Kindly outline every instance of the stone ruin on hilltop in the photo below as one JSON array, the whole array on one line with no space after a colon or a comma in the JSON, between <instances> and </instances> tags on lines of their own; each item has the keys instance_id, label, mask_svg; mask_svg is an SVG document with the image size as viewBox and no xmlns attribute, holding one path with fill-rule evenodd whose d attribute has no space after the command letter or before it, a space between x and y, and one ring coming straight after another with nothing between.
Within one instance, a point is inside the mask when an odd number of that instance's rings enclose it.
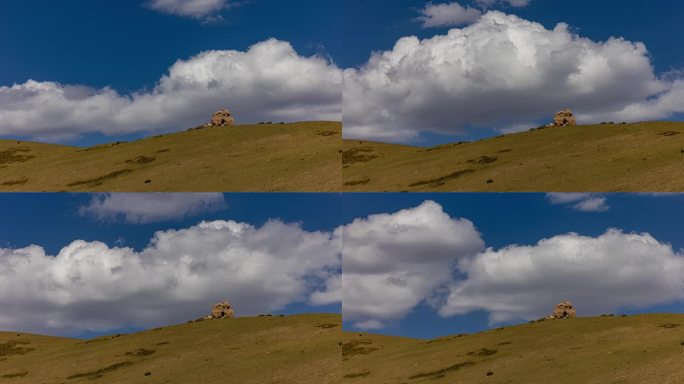
<instances>
[{"instance_id":1,"label":"stone ruin on hilltop","mask_svg":"<svg viewBox=\"0 0 684 384\"><path fill-rule=\"evenodd\" d=\"M573 126L577 125L577 122L572 110L566 108L560 111L555 114L553 123L552 123L547 126L551 127L558 127Z\"/></svg>"},{"instance_id":2,"label":"stone ruin on hilltop","mask_svg":"<svg viewBox=\"0 0 684 384\"><path fill-rule=\"evenodd\" d=\"M576 311L572 302L567 301L563 301L554 307L553 314L545 318L545 320L555 320L573 318L577 317Z\"/></svg>"},{"instance_id":3,"label":"stone ruin on hilltop","mask_svg":"<svg viewBox=\"0 0 684 384\"><path fill-rule=\"evenodd\" d=\"M209 320L230 319L235 317L234 309L230 303L226 301L221 302L216 304L212 307L211 314L201 318L194 320L187 321L188 323L192 323L204 321Z\"/></svg>"},{"instance_id":4,"label":"stone ruin on hilltop","mask_svg":"<svg viewBox=\"0 0 684 384\"><path fill-rule=\"evenodd\" d=\"M231 305L227 301L223 301L213 306L210 317L208 318L213 319L219 319L234 318L234 311Z\"/></svg>"},{"instance_id":5,"label":"stone ruin on hilltop","mask_svg":"<svg viewBox=\"0 0 684 384\"><path fill-rule=\"evenodd\" d=\"M230 111L226 109L221 109L213 114L210 122L207 126L232 126L234 123L234 119Z\"/></svg>"}]
</instances>

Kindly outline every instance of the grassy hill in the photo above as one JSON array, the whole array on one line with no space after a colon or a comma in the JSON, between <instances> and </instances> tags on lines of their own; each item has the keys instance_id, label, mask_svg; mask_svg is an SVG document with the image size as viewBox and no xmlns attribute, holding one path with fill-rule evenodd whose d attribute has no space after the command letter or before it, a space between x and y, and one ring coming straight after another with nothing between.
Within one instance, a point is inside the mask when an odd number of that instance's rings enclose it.
<instances>
[{"instance_id":1,"label":"grassy hill","mask_svg":"<svg viewBox=\"0 0 684 384\"><path fill-rule=\"evenodd\" d=\"M343 347L343 382L356 384L369 383L377 384L422 383L522 383L529 384L568 383L596 384L600 383L671 384L684 382L684 315L640 315L642 316L583 318L540 322L498 329L478 334L446 337L430 341L345 332Z\"/></svg>"},{"instance_id":2,"label":"grassy hill","mask_svg":"<svg viewBox=\"0 0 684 384\"><path fill-rule=\"evenodd\" d=\"M684 123L674 122L653 122L634 124L615 124L548 128L497 137L470 143L457 143L430 148L424 148L344 139L343 146L343 191L460 191L484 192L503 191L556 192L620 191L675 192L684 190Z\"/></svg>"},{"instance_id":3,"label":"grassy hill","mask_svg":"<svg viewBox=\"0 0 684 384\"><path fill-rule=\"evenodd\" d=\"M105 337L86 341L26 334L0 333L0 383L56 383L176 383L180 384L197 383L312 384L339 383L341 366L339 341L341 316L316 314L285 317L261 317L206 321L156 329L136 334Z\"/></svg>"},{"instance_id":4,"label":"grassy hill","mask_svg":"<svg viewBox=\"0 0 684 384\"><path fill-rule=\"evenodd\" d=\"M300 191L305 192L338 191L341 178L340 162L341 126L340 122L303 122L283 125L246 125L227 127L211 127L152 137L128 143L115 143L88 148L4 140L0 140L0 191L79 191L134 192L163 191L190 192L223 192Z\"/></svg>"}]
</instances>

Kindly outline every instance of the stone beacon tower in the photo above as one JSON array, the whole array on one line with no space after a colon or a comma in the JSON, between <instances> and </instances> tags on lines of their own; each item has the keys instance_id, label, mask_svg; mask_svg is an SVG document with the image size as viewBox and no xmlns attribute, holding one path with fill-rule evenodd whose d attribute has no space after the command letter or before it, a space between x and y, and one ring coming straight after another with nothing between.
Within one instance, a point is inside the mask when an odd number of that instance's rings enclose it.
<instances>
[{"instance_id":1,"label":"stone beacon tower","mask_svg":"<svg viewBox=\"0 0 684 384\"><path fill-rule=\"evenodd\" d=\"M223 301L213 306L210 317L212 319L221 319L234 318L234 311L230 303L226 301Z\"/></svg>"},{"instance_id":2,"label":"stone beacon tower","mask_svg":"<svg viewBox=\"0 0 684 384\"><path fill-rule=\"evenodd\" d=\"M234 119L230 111L226 109L221 109L213 114L211 119L210 126L232 126L234 123Z\"/></svg>"},{"instance_id":3,"label":"stone beacon tower","mask_svg":"<svg viewBox=\"0 0 684 384\"><path fill-rule=\"evenodd\" d=\"M577 316L575 308L572 302L567 301L563 301L554 307L553 314L546 319L563 319L576 318Z\"/></svg>"},{"instance_id":4,"label":"stone beacon tower","mask_svg":"<svg viewBox=\"0 0 684 384\"><path fill-rule=\"evenodd\" d=\"M572 110L566 108L556 113L554 117L554 121L552 125L558 127L573 126L577 125L577 122Z\"/></svg>"}]
</instances>

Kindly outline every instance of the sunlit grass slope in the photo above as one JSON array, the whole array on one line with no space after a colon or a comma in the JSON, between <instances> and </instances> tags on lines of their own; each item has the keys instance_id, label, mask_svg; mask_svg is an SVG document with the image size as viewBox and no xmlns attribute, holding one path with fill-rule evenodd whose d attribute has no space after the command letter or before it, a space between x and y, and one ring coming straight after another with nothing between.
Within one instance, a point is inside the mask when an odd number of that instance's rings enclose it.
<instances>
[{"instance_id":1,"label":"sunlit grass slope","mask_svg":"<svg viewBox=\"0 0 684 384\"><path fill-rule=\"evenodd\" d=\"M557 383L610 384L622 383L647 384L667 384L684 383L684 315L641 315L643 316L584 318L540 322L498 329L478 334L446 337L430 341L345 332L342 351L343 359L343 382L351 384L416 383L452 384L457 383L512 383L539 384Z\"/></svg>"},{"instance_id":2,"label":"sunlit grass slope","mask_svg":"<svg viewBox=\"0 0 684 384\"><path fill-rule=\"evenodd\" d=\"M341 315L312 315L261 317L205 321L156 329L129 335L118 335L90 340L81 340L12 333L0 333L0 383L170 383L187 384L192 383L213 384L236 383L323 384L340 382L341 362L339 346Z\"/></svg>"},{"instance_id":3,"label":"sunlit grass slope","mask_svg":"<svg viewBox=\"0 0 684 384\"><path fill-rule=\"evenodd\" d=\"M88 148L84 148L6 140L0 140L0 191L118 191L137 192L160 191L195 192L228 192L295 191L300 192L339 191L341 176L340 164L341 128L340 122L303 122L288 124L241 125L229 127L209 127L153 137L126 143L114 143Z\"/></svg>"},{"instance_id":4,"label":"sunlit grass slope","mask_svg":"<svg viewBox=\"0 0 684 384\"><path fill-rule=\"evenodd\" d=\"M423 148L354 140L343 140L343 191L458 191L486 192L495 191L568 192L618 191L623 192L684 192L684 122L652 122L635 124L612 124L585 126L547 128L466 143L457 143L430 148Z\"/></svg>"}]
</instances>

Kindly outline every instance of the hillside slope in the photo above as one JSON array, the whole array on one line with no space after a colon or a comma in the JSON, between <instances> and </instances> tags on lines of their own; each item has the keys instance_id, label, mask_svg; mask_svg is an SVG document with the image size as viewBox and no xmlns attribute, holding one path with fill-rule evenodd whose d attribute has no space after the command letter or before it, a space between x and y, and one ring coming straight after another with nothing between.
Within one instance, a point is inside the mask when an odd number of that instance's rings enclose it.
<instances>
[{"instance_id":1,"label":"hillside slope","mask_svg":"<svg viewBox=\"0 0 684 384\"><path fill-rule=\"evenodd\" d=\"M684 122L653 122L651 123L581 126L548 128L497 137L470 143L452 144L429 148L425 148L352 140L343 140L343 191L461 191L482 192L505 191L536 192L608 192L612 191L631 192L684 192Z\"/></svg>"},{"instance_id":2,"label":"hillside slope","mask_svg":"<svg viewBox=\"0 0 684 384\"><path fill-rule=\"evenodd\" d=\"M315 314L284 317L261 317L206 321L156 329L129 335L106 337L86 341L24 334L0 333L0 383L176 383L180 384L197 383L247 383L298 384L339 383L341 366L339 345L341 316Z\"/></svg>"},{"instance_id":3,"label":"hillside slope","mask_svg":"<svg viewBox=\"0 0 684 384\"><path fill-rule=\"evenodd\" d=\"M200 192L223 192L300 191L305 192L338 191L341 178L340 164L341 126L340 122L304 122L282 125L246 125L227 127L211 127L152 137L127 143L115 143L89 148L0 140L0 191L34 192L39 191L67 191L146 192L153 191Z\"/></svg>"},{"instance_id":4,"label":"hillside slope","mask_svg":"<svg viewBox=\"0 0 684 384\"><path fill-rule=\"evenodd\" d=\"M343 347L343 382L356 384L409 383L514 383L537 384L560 383L574 384L623 383L646 384L671 384L684 382L684 315L640 315L642 316L583 318L541 322L498 329L478 334L447 337L428 341L345 332Z\"/></svg>"}]
</instances>

